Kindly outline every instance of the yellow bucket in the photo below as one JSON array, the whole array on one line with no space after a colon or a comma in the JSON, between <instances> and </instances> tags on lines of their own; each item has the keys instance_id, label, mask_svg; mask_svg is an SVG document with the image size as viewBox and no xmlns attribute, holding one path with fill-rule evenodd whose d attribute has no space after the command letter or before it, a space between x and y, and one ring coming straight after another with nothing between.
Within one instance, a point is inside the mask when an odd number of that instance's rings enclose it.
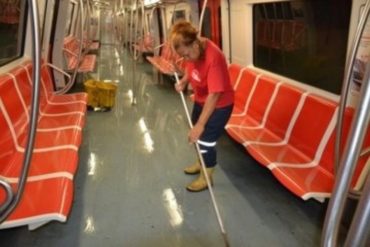
<instances>
[{"instance_id":1,"label":"yellow bucket","mask_svg":"<svg viewBox=\"0 0 370 247\"><path fill-rule=\"evenodd\" d=\"M115 102L115 98L117 89L117 85L112 83L101 82L97 82L96 86L98 90L98 94L99 104L100 107L111 108L114 106Z\"/></svg>"},{"instance_id":2,"label":"yellow bucket","mask_svg":"<svg viewBox=\"0 0 370 247\"><path fill-rule=\"evenodd\" d=\"M96 108L94 107L98 107L99 103L99 96L96 84L97 84L96 81L92 80L87 80L84 84L85 90L88 95L87 104L87 105Z\"/></svg>"}]
</instances>

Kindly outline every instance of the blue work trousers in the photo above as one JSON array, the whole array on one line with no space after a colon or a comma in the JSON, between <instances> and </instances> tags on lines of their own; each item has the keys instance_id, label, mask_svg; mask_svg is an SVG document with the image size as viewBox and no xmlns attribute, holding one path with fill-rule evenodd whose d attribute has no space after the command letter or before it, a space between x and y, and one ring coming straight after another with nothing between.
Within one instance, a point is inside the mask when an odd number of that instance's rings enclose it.
<instances>
[{"instance_id":1,"label":"blue work trousers","mask_svg":"<svg viewBox=\"0 0 370 247\"><path fill-rule=\"evenodd\" d=\"M217 141L220 136L224 130L224 128L230 117L233 109L233 104L225 107L220 108L216 108L209 118L204 130L204 131L198 141L199 146L206 166L207 168L214 167L217 163L217 156L216 147ZM192 112L192 121L193 125L195 125L202 111L203 106L195 102Z\"/></svg>"}]
</instances>

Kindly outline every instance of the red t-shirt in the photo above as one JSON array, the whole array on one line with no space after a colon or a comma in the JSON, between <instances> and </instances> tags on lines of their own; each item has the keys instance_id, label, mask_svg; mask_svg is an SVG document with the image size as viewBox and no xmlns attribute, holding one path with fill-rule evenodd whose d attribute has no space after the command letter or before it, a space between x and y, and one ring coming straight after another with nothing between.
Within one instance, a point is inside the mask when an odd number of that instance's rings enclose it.
<instances>
[{"instance_id":1,"label":"red t-shirt","mask_svg":"<svg viewBox=\"0 0 370 247\"><path fill-rule=\"evenodd\" d=\"M188 79L194 91L194 100L203 106L209 93L221 93L220 97L216 105L216 108L224 107L233 104L234 100L234 92L230 82L227 64L223 53L214 43L207 39L204 54L204 55L201 59L194 62L190 61L186 61L186 70L188 75Z\"/></svg>"}]
</instances>

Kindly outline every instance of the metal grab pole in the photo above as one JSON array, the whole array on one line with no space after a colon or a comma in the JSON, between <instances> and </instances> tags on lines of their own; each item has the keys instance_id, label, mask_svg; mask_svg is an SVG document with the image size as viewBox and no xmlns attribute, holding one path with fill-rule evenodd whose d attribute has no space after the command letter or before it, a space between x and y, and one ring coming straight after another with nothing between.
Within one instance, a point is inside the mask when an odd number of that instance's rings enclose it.
<instances>
[{"instance_id":1,"label":"metal grab pole","mask_svg":"<svg viewBox=\"0 0 370 247\"><path fill-rule=\"evenodd\" d=\"M201 164L202 170L204 174L209 191L216 215L225 244L226 247L230 247L229 243L225 229L220 214L218 207L208 175L206 169L205 163L202 155L201 154L199 145L196 141L194 144ZM180 95L186 115L188 122L190 128L193 128L193 126L190 115L183 92L180 92ZM175 72L174 74L176 81L177 84L179 84L179 78L177 73Z\"/></svg>"},{"instance_id":2,"label":"metal grab pole","mask_svg":"<svg viewBox=\"0 0 370 247\"><path fill-rule=\"evenodd\" d=\"M351 46L351 53L347 64L342 87L341 98L339 108L335 146L335 170L337 178L334 191L328 207L327 213L324 224L321 246L335 246L337 241L337 237L339 229L339 223L343 213L345 200L349 190L348 178L350 170L352 174L354 168L349 167L351 161L349 160L354 158L350 152L355 152L354 150L344 151L346 152L343 156L342 160L340 160L340 148L342 131L343 119L350 83L355 57L360 43L361 37L365 27L368 14L370 10L370 1L368 0L365 6L359 22L356 34ZM357 114L356 115L353 122L357 124L358 123ZM341 166L338 171L337 167L340 162ZM349 138L347 145L353 140ZM356 161L359 156L356 155ZM350 132L349 137L352 136ZM345 148L349 150L349 147Z\"/></svg>"},{"instance_id":3,"label":"metal grab pole","mask_svg":"<svg viewBox=\"0 0 370 247\"><path fill-rule=\"evenodd\" d=\"M333 191L332 196L329 202L328 209L325 219L322 241L322 246L327 246L332 247L336 246L340 223L342 217L352 178L360 153L361 148L364 140L368 125L370 116L370 63L368 63L363 81L359 98L358 106L355 113L348 139L339 168Z\"/></svg>"},{"instance_id":4,"label":"metal grab pole","mask_svg":"<svg viewBox=\"0 0 370 247\"><path fill-rule=\"evenodd\" d=\"M202 7L202 9L199 22L199 35L201 35L202 31L203 22L205 11L205 9L207 5L207 0L204 0Z\"/></svg>"},{"instance_id":5,"label":"metal grab pole","mask_svg":"<svg viewBox=\"0 0 370 247\"><path fill-rule=\"evenodd\" d=\"M359 246L365 246L366 242L366 238L370 233L370 176L368 175L363 192L363 195L360 200L353 218L347 238L345 242L345 247Z\"/></svg>"},{"instance_id":6,"label":"metal grab pole","mask_svg":"<svg viewBox=\"0 0 370 247\"><path fill-rule=\"evenodd\" d=\"M368 0L367 1L362 13L355 36L350 49L351 53L349 57L348 62L345 67L345 71L343 83L341 91L341 96L339 106L337 126L336 135L334 155L335 155L334 164L334 169L335 173L337 173L339 161L340 161L340 148L342 140L342 135L344 112L346 107L347 101L347 96L348 96L354 63L361 39L361 35L362 35L366 25L367 17L369 13L370 9L370 1Z\"/></svg>"}]
</instances>

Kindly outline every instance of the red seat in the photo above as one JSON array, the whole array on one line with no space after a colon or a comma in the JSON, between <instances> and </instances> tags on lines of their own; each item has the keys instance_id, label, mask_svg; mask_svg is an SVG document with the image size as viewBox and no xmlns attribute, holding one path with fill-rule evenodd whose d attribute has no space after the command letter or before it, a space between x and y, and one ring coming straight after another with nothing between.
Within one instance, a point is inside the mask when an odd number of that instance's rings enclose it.
<instances>
[{"instance_id":1,"label":"red seat","mask_svg":"<svg viewBox=\"0 0 370 247\"><path fill-rule=\"evenodd\" d=\"M46 173L69 173L65 176L72 177L77 167L77 155L78 147L81 142L81 131L77 129L58 129L48 131L38 130L35 140L33 160L34 166L31 166L29 175L32 176L42 175ZM1 86L0 87L2 92L7 92L7 95L0 95L0 129L2 130L3 140L0 144L1 150L5 153L11 153L10 158L4 161L5 164L10 161L2 175L3 177L13 178L19 175L20 166L23 158L28 130L29 118L26 114L20 100L12 89L14 85L8 76L0 77ZM40 119L38 122L44 121Z\"/></svg>"},{"instance_id":2,"label":"red seat","mask_svg":"<svg viewBox=\"0 0 370 247\"><path fill-rule=\"evenodd\" d=\"M72 97L66 97L62 95L53 95L49 92L45 85L45 79L41 75L40 100L40 115L50 115L52 116L57 115L61 115L75 114L84 115L86 111L86 103L82 100L78 102L74 101L66 101L70 98L73 99L73 94ZM17 76L13 77L18 86L28 91L31 91L32 85L32 80L31 76L33 72L32 71L32 63L25 63L22 67L18 67L14 70L10 71L10 73ZM62 101L56 102L50 99L53 98L57 99L61 96ZM19 81L17 78L22 76L27 78L21 78ZM83 92L80 96L85 96ZM26 96L25 99L29 99ZM81 97L82 99L85 97Z\"/></svg>"},{"instance_id":3,"label":"red seat","mask_svg":"<svg viewBox=\"0 0 370 247\"><path fill-rule=\"evenodd\" d=\"M243 69L241 73L241 75L236 82L234 86L235 93L234 98L234 105L232 114L232 118L244 115L245 108L248 107L247 103L249 98L252 96L250 96L255 90L256 84L257 84L260 77L257 73L249 69Z\"/></svg>"},{"instance_id":4,"label":"red seat","mask_svg":"<svg viewBox=\"0 0 370 247\"><path fill-rule=\"evenodd\" d=\"M86 103L87 98L85 93L80 93L75 96L74 94L68 95L52 95L47 89L45 85L45 80L41 79L40 98L40 116L39 127L40 129L51 128L75 128L80 130L84 124L86 109ZM30 75L32 72L32 64L28 63L24 66L11 71L13 75L12 78L21 90L18 89L21 95L19 96L20 100L24 102L23 105L29 106L31 101L31 81ZM54 101L53 99L59 99L58 101Z\"/></svg>"},{"instance_id":5,"label":"red seat","mask_svg":"<svg viewBox=\"0 0 370 247\"><path fill-rule=\"evenodd\" d=\"M44 124L45 128L38 127L35 139L33 153L28 173L26 185L19 204L6 220L1 224L0 228L5 228L28 225L31 230L53 220L64 222L70 210L73 194L73 178L77 169L78 159L78 150L81 140L81 128L63 128L58 121L60 117L52 117L54 107L63 107L63 105L49 107L47 102L41 94L42 112L49 112L47 117L39 115L38 125ZM29 115L31 90L28 71L25 67L19 66L0 76L0 176L16 189L23 163L30 119ZM70 122L72 126L80 126L78 122L82 114L74 114L74 123ZM4 191L0 189L0 202L4 201ZM61 108L56 110L62 112ZM59 128L54 129L57 124Z\"/></svg>"},{"instance_id":6,"label":"red seat","mask_svg":"<svg viewBox=\"0 0 370 247\"><path fill-rule=\"evenodd\" d=\"M75 103L79 103L83 105L78 107L82 109L82 111L86 111L87 95L86 93L75 93L71 94L57 95L54 93L53 82L52 78L50 73L48 64L44 63L43 62L41 69L41 78L42 76L41 84L42 88L42 93L44 93L47 99L49 104L54 105L54 104L59 105L57 104L69 105L67 104L78 105ZM29 62L26 64L30 74L31 74L32 68L32 64Z\"/></svg>"},{"instance_id":7,"label":"red seat","mask_svg":"<svg viewBox=\"0 0 370 247\"><path fill-rule=\"evenodd\" d=\"M84 73L87 72L91 72L94 70L96 61L96 55L92 55L92 54L87 55L83 54L79 61L78 55L80 43L75 37L71 36L67 36L64 40L64 45L63 49L66 61L66 64L67 70L74 70L77 66L78 68L78 72Z\"/></svg>"},{"instance_id":8,"label":"red seat","mask_svg":"<svg viewBox=\"0 0 370 247\"><path fill-rule=\"evenodd\" d=\"M235 85L238 80L239 79L241 75L242 67L240 65L236 64L229 64L228 68L229 78L230 76L230 81L235 91Z\"/></svg>"},{"instance_id":9,"label":"red seat","mask_svg":"<svg viewBox=\"0 0 370 247\"><path fill-rule=\"evenodd\" d=\"M17 207L4 222L0 225L0 229L16 227L26 225L32 230L37 228L51 221L56 221L65 222L70 211L73 198L73 184L72 180L65 178L49 178L32 181L28 181L24 191L20 202ZM4 201L4 192L0 189L0 202ZM12 185L15 187L16 183Z\"/></svg>"},{"instance_id":10,"label":"red seat","mask_svg":"<svg viewBox=\"0 0 370 247\"><path fill-rule=\"evenodd\" d=\"M153 52L154 47L154 40L153 35L149 32L146 34L145 34L143 39L139 40L139 42L138 43L133 45L135 49L141 52Z\"/></svg>"},{"instance_id":11,"label":"red seat","mask_svg":"<svg viewBox=\"0 0 370 247\"><path fill-rule=\"evenodd\" d=\"M257 127L261 126L263 119L266 114L266 110L274 91L276 86L276 82L270 78L264 76L260 77L253 72L247 70L243 72L242 77L235 93L235 100L233 112L226 126L226 130L231 126L250 126ZM229 133L237 142L243 143L243 141L237 133L230 131ZM243 107L241 110L241 106Z\"/></svg>"},{"instance_id":12,"label":"red seat","mask_svg":"<svg viewBox=\"0 0 370 247\"><path fill-rule=\"evenodd\" d=\"M333 131L321 157L320 161L309 165L298 164L293 166L285 166L283 165L275 167L272 171L276 178L290 190L295 194L305 199L314 198L321 200L330 196L333 189L335 177L334 164L334 148L336 131ZM357 190L360 190L364 182L364 177L367 173L367 169L364 168L369 157L369 153L360 158L354 173L353 179L350 187ZM343 153L343 145L348 137L349 129L351 124L353 113L353 108L347 108L345 113L342 134L342 145L341 149ZM369 149L370 143L369 132L365 138L365 142L363 146L363 150Z\"/></svg>"},{"instance_id":13,"label":"red seat","mask_svg":"<svg viewBox=\"0 0 370 247\"><path fill-rule=\"evenodd\" d=\"M292 118L299 113L305 99L305 96L302 91L287 84L282 84L277 86L276 94L272 97L261 125L259 126L248 126L243 125L243 121L240 121L240 124L227 124L226 127L227 132L232 136L238 136L238 140L245 146L251 143L260 142L281 142L287 138L288 126L293 124Z\"/></svg>"},{"instance_id":14,"label":"red seat","mask_svg":"<svg viewBox=\"0 0 370 247\"><path fill-rule=\"evenodd\" d=\"M157 69L163 74L172 75L177 71L180 70L180 71L184 71L184 65L183 60L177 53L173 51L167 41L162 45L161 50L161 55L159 56L148 56L146 57L149 62Z\"/></svg>"},{"instance_id":15,"label":"red seat","mask_svg":"<svg viewBox=\"0 0 370 247\"><path fill-rule=\"evenodd\" d=\"M225 128L229 135L237 141L245 146L247 151L261 164L268 167L276 178L287 188L296 195L304 199L315 198L321 202L325 197L329 197L333 188L335 175L334 166L334 146L336 133L335 129L337 118L337 102L310 93L301 89L285 83L277 83L274 79L258 75L250 69L244 68L236 80L235 87L235 104L232 116ZM363 187L365 179L368 174L370 147L370 131L368 131L359 161L354 172L351 188L358 190ZM343 143L347 138L353 115L353 109L349 108L345 112L342 136ZM236 78L235 71L232 78Z\"/></svg>"},{"instance_id":16,"label":"red seat","mask_svg":"<svg viewBox=\"0 0 370 247\"><path fill-rule=\"evenodd\" d=\"M328 141L328 140L334 129L336 121L336 110L337 104L333 102L314 95L308 95L289 136L286 143L254 143L247 146L247 149L253 157L254 157L261 163L273 169L277 166L287 166L299 164L306 164L312 162L318 162L320 159L324 148Z\"/></svg>"}]
</instances>

